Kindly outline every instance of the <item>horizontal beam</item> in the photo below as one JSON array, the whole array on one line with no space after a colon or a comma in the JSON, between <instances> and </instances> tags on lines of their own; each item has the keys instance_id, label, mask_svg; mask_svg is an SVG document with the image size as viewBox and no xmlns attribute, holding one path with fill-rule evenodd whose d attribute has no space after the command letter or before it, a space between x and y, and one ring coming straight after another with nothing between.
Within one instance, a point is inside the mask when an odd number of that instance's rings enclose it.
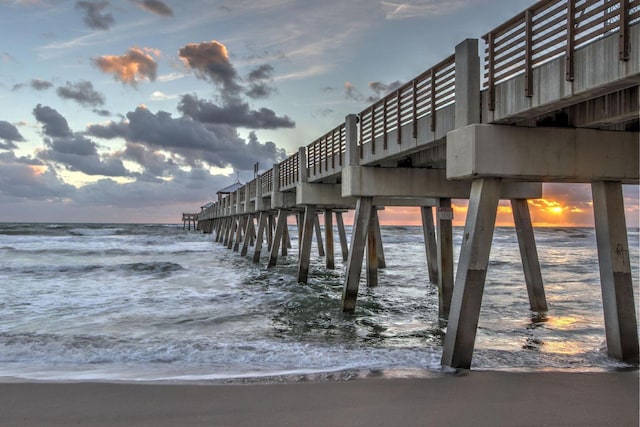
<instances>
[{"instance_id":1,"label":"horizontal beam","mask_svg":"<svg viewBox=\"0 0 640 427\"><path fill-rule=\"evenodd\" d=\"M506 179L540 182L571 182L618 181L630 184L639 184L639 132L620 132L589 129L555 128L530 128L482 124L474 124L449 132L447 139L447 177L451 179L463 179L496 177Z\"/></svg>"},{"instance_id":2,"label":"horizontal beam","mask_svg":"<svg viewBox=\"0 0 640 427\"><path fill-rule=\"evenodd\" d=\"M448 180L444 169L398 168L384 168L353 166L343 168L342 185L342 197L369 197L392 198L441 198L464 199L469 198L471 187L471 181ZM500 198L504 199L525 198L538 198L542 196L542 187L540 183L518 182L505 182L502 186Z\"/></svg>"}]
</instances>

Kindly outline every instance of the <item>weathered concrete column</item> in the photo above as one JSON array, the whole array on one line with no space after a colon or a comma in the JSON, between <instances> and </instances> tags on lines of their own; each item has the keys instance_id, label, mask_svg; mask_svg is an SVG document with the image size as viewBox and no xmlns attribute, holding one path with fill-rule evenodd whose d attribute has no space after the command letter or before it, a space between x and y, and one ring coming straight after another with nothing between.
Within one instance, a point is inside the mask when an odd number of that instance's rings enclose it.
<instances>
[{"instance_id":1,"label":"weathered concrete column","mask_svg":"<svg viewBox=\"0 0 640 427\"><path fill-rule=\"evenodd\" d=\"M227 249L232 249L234 243L239 237L240 224L239 223L240 218L236 215L232 215L232 229L230 235L229 241L227 245Z\"/></svg>"},{"instance_id":2,"label":"weathered concrete column","mask_svg":"<svg viewBox=\"0 0 640 427\"><path fill-rule=\"evenodd\" d=\"M316 209L315 205L307 205L305 208L304 219L302 227L302 237L299 243L300 247L297 281L300 283L307 283L308 278L313 232L314 226L317 220Z\"/></svg>"},{"instance_id":3,"label":"weathered concrete column","mask_svg":"<svg viewBox=\"0 0 640 427\"><path fill-rule=\"evenodd\" d=\"M227 223L227 227L223 243L224 246L228 246L229 242L232 238L233 226L235 224L235 220L233 216L229 216L228 219Z\"/></svg>"},{"instance_id":4,"label":"weathered concrete column","mask_svg":"<svg viewBox=\"0 0 640 427\"><path fill-rule=\"evenodd\" d=\"M355 310L363 259L367 236L367 231L371 216L373 197L363 197L357 199L356 209L353 226L351 240L351 247L348 256L342 299L342 311L351 312Z\"/></svg>"},{"instance_id":5,"label":"weathered concrete column","mask_svg":"<svg viewBox=\"0 0 640 427\"><path fill-rule=\"evenodd\" d=\"M366 273L367 285L370 287L374 287L378 286L378 280L379 258L378 254L379 240L379 229L377 229L378 222L374 219L377 218L377 211L375 207L373 207L368 225L367 240L367 256L366 260L367 274Z\"/></svg>"},{"instance_id":6,"label":"weathered concrete column","mask_svg":"<svg viewBox=\"0 0 640 427\"><path fill-rule=\"evenodd\" d=\"M319 257L323 257L325 256L325 252L324 250L322 234L321 230L318 216L316 215L314 222L314 226L316 238L318 253Z\"/></svg>"},{"instance_id":7,"label":"weathered concrete column","mask_svg":"<svg viewBox=\"0 0 640 427\"><path fill-rule=\"evenodd\" d=\"M639 348L637 326L629 252L621 182L600 182L591 183L592 191L597 243L608 355L626 362L639 363Z\"/></svg>"},{"instance_id":8,"label":"weathered concrete column","mask_svg":"<svg viewBox=\"0 0 640 427\"><path fill-rule=\"evenodd\" d=\"M438 253L433 214L433 210L431 206L421 206L421 212L424 240L427 264L430 282L437 284L438 282Z\"/></svg>"},{"instance_id":9,"label":"weathered concrete column","mask_svg":"<svg viewBox=\"0 0 640 427\"><path fill-rule=\"evenodd\" d=\"M271 251L273 244L274 239L273 238L273 234L276 226L274 220L274 215L269 213L268 220L267 235L267 239L269 251Z\"/></svg>"},{"instance_id":10,"label":"weathered concrete column","mask_svg":"<svg viewBox=\"0 0 640 427\"><path fill-rule=\"evenodd\" d=\"M480 310L497 210L500 193L501 183L500 179L486 178L473 181L460 255L444 344L442 358L442 365L457 368L470 369Z\"/></svg>"},{"instance_id":11,"label":"weathered concrete column","mask_svg":"<svg viewBox=\"0 0 640 427\"><path fill-rule=\"evenodd\" d=\"M272 244L270 250L270 254L268 263L267 267L270 268L275 266L277 262L278 252L280 244L285 236L285 231L287 227L287 213L286 209L278 209L278 216L276 224L276 229ZM282 246L286 247L286 243Z\"/></svg>"},{"instance_id":12,"label":"weathered concrete column","mask_svg":"<svg viewBox=\"0 0 640 427\"><path fill-rule=\"evenodd\" d=\"M264 232L267 225L267 219L268 213L264 212L260 212L258 219L258 228L254 250L253 261L255 263L259 263L260 259L261 252L264 239Z\"/></svg>"},{"instance_id":13,"label":"weathered concrete column","mask_svg":"<svg viewBox=\"0 0 640 427\"><path fill-rule=\"evenodd\" d=\"M348 247L345 228L343 219L342 212L335 212L337 226L339 235L339 239L341 246L341 250L342 254L343 262L347 262L349 252Z\"/></svg>"},{"instance_id":14,"label":"weathered concrete column","mask_svg":"<svg viewBox=\"0 0 640 427\"><path fill-rule=\"evenodd\" d=\"M281 253L282 256L287 256L288 254L288 250L291 246L287 221L287 217L285 217L285 222L282 236Z\"/></svg>"},{"instance_id":15,"label":"weathered concrete column","mask_svg":"<svg viewBox=\"0 0 640 427\"><path fill-rule=\"evenodd\" d=\"M246 217L243 215L237 215L238 221L238 225L236 234L236 238L233 246L233 250L234 252L238 252L240 248L240 244L245 238L246 240L246 236L244 233L244 229Z\"/></svg>"},{"instance_id":16,"label":"weathered concrete column","mask_svg":"<svg viewBox=\"0 0 640 427\"><path fill-rule=\"evenodd\" d=\"M327 269L335 269L334 255L333 220L333 214L331 209L325 209L324 214L325 241L326 245L326 252L325 265Z\"/></svg>"},{"instance_id":17,"label":"weathered concrete column","mask_svg":"<svg viewBox=\"0 0 640 427\"><path fill-rule=\"evenodd\" d=\"M245 229L245 237L241 251L241 256L245 256L247 254L249 245L253 239L255 234L255 229L254 222L252 214L247 214L247 221Z\"/></svg>"},{"instance_id":18,"label":"weathered concrete column","mask_svg":"<svg viewBox=\"0 0 640 427\"><path fill-rule=\"evenodd\" d=\"M439 310L439 315L441 319L447 319L449 314L454 285L454 277L453 268L454 264L453 253L453 228L452 224L453 218L453 211L451 205L451 199L447 198L440 198L438 202L437 215L437 248L438 270Z\"/></svg>"},{"instance_id":19,"label":"weathered concrete column","mask_svg":"<svg viewBox=\"0 0 640 427\"><path fill-rule=\"evenodd\" d=\"M548 308L543 283L531 219L527 199L512 199L511 203L515 226L518 240L530 305L531 311L547 311Z\"/></svg>"},{"instance_id":20,"label":"weathered concrete column","mask_svg":"<svg viewBox=\"0 0 640 427\"><path fill-rule=\"evenodd\" d=\"M383 244L381 236L381 232L378 215L378 209L384 209L384 207L376 207L372 212L372 230L375 234L376 247L376 251L378 260L378 269L382 269L386 268L386 260L385 258Z\"/></svg>"}]
</instances>

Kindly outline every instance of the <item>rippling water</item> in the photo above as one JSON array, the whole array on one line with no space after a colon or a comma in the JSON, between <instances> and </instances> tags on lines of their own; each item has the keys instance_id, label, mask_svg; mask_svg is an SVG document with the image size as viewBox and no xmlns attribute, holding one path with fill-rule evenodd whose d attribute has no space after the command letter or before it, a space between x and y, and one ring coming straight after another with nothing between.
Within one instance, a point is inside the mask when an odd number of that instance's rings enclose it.
<instances>
[{"instance_id":1,"label":"rippling water","mask_svg":"<svg viewBox=\"0 0 640 427\"><path fill-rule=\"evenodd\" d=\"M204 380L289 375L328 375L332 372L410 372L413 376L439 369L444 326L438 322L437 289L429 284L421 229L416 227L382 227L387 269L380 272L378 288L368 288L362 281L356 311L347 315L339 311L344 267L338 256L336 270L325 270L324 260L313 254L309 285L296 284L296 239L288 257L280 257L276 269L265 269L266 252L259 266L214 242L212 235L183 231L181 225L0 224L0 377L57 380ZM495 232L473 363L475 369L545 369L602 370L625 366L606 356L602 308L594 230L590 229L551 228L535 229L549 311L544 314L530 312L515 233L512 228L498 228ZM628 231L635 291L638 296L638 229ZM455 249L459 248L462 228L454 231Z\"/></svg>"}]
</instances>

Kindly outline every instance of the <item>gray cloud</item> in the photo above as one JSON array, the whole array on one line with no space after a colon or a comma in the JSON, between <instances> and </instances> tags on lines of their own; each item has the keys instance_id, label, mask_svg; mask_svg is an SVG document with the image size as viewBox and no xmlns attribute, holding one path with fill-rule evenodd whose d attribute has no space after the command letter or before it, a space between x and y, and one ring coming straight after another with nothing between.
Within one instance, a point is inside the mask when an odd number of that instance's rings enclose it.
<instances>
[{"instance_id":1,"label":"gray cloud","mask_svg":"<svg viewBox=\"0 0 640 427\"><path fill-rule=\"evenodd\" d=\"M254 69L248 74L247 78L250 82L264 80L271 79L274 70L272 66L268 64L264 64Z\"/></svg>"},{"instance_id":2,"label":"gray cloud","mask_svg":"<svg viewBox=\"0 0 640 427\"><path fill-rule=\"evenodd\" d=\"M80 81L76 83L66 82L65 86L58 87L56 92L61 98L74 100L83 106L95 106L93 107L104 105L105 99L102 94L94 90L92 83L88 81Z\"/></svg>"},{"instance_id":3,"label":"gray cloud","mask_svg":"<svg viewBox=\"0 0 640 427\"><path fill-rule=\"evenodd\" d=\"M264 64L254 69L248 74L247 79L250 82L249 87L245 92L246 95L253 99L266 98L272 94L276 90L268 83L272 80L273 68L270 64Z\"/></svg>"},{"instance_id":4,"label":"gray cloud","mask_svg":"<svg viewBox=\"0 0 640 427\"><path fill-rule=\"evenodd\" d=\"M159 0L135 0L134 2L137 6L146 11L162 16L173 16L174 12L168 5L163 2Z\"/></svg>"},{"instance_id":5,"label":"gray cloud","mask_svg":"<svg viewBox=\"0 0 640 427\"><path fill-rule=\"evenodd\" d=\"M84 13L83 21L90 29L107 30L116 22L110 13L105 13L104 10L110 5L109 1L103 1L92 2L88 1L78 1L75 5L76 9L82 10Z\"/></svg>"},{"instance_id":6,"label":"gray cloud","mask_svg":"<svg viewBox=\"0 0 640 427\"><path fill-rule=\"evenodd\" d=\"M399 88L404 84L400 81L395 81L391 83L387 84L380 82L370 82L368 85L370 90L374 91L374 95L369 96L367 99L368 102L375 102L383 97L388 94Z\"/></svg>"},{"instance_id":7,"label":"gray cloud","mask_svg":"<svg viewBox=\"0 0 640 427\"><path fill-rule=\"evenodd\" d=\"M121 137L130 142L143 145L150 151L161 149L179 155L189 166L197 166L203 163L219 167L231 166L241 170L250 170L255 162L270 164L281 160L285 155L284 150L278 148L271 142L259 143L254 134L247 143L239 137L235 128L225 124L215 124L205 125L185 117L173 118L170 113L160 111L155 114L141 107L127 114L127 120L119 123L111 122L106 125L93 125L87 128L87 133L96 137L109 138ZM127 156L140 156L139 146L137 154L132 151L126 152Z\"/></svg>"},{"instance_id":8,"label":"gray cloud","mask_svg":"<svg viewBox=\"0 0 640 427\"><path fill-rule=\"evenodd\" d=\"M48 89L52 87L53 85L51 82L39 79L31 79L30 84L31 88L38 91L43 91Z\"/></svg>"},{"instance_id":9,"label":"gray cloud","mask_svg":"<svg viewBox=\"0 0 640 427\"><path fill-rule=\"evenodd\" d=\"M273 110L262 108L258 110L251 110L247 103L236 100L231 100L221 107L209 101L199 99L196 95L187 94L182 96L181 100L177 108L184 114L202 123L219 124L226 124L237 127L243 127L255 129L293 128L295 124L288 116L278 117Z\"/></svg>"},{"instance_id":10,"label":"gray cloud","mask_svg":"<svg viewBox=\"0 0 640 427\"><path fill-rule=\"evenodd\" d=\"M21 142L25 141L24 137L23 137L15 126L9 122L0 120L0 149L4 149L9 150L17 148L14 142Z\"/></svg>"},{"instance_id":11,"label":"gray cloud","mask_svg":"<svg viewBox=\"0 0 640 427\"><path fill-rule=\"evenodd\" d=\"M16 157L12 151L7 153L0 153L0 195L13 200L45 200L58 199L69 196L75 191L75 187L61 181L56 174L39 160L21 157Z\"/></svg>"},{"instance_id":12,"label":"gray cloud","mask_svg":"<svg viewBox=\"0 0 640 427\"><path fill-rule=\"evenodd\" d=\"M50 107L39 104L33 109L33 113L37 121L43 124L43 128L45 135L52 137L70 137L72 133L69 127L67 120L59 113L54 109Z\"/></svg>"},{"instance_id":13,"label":"gray cloud","mask_svg":"<svg viewBox=\"0 0 640 427\"><path fill-rule=\"evenodd\" d=\"M62 164L69 170L82 172L88 175L121 176L130 176L132 175L124 166L121 159L113 155L99 155L97 148L97 144L85 137L78 135L74 135L69 138L56 138L49 140L44 140L49 149L38 152L38 158Z\"/></svg>"}]
</instances>

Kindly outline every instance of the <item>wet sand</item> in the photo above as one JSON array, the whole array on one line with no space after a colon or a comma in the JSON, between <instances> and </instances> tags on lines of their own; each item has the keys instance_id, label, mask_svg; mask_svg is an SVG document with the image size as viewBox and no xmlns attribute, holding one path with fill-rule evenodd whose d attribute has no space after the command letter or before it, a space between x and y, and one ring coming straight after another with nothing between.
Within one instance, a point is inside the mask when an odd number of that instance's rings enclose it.
<instances>
[{"instance_id":1,"label":"wet sand","mask_svg":"<svg viewBox=\"0 0 640 427\"><path fill-rule=\"evenodd\" d=\"M0 426L97 426L101 425L144 426L385 426L639 426L639 390L638 371L598 373L577 373L543 372L530 373L463 371L456 374L439 375L434 378L395 379L369 378L346 381L293 382L264 384L70 383L0 383Z\"/></svg>"}]
</instances>

